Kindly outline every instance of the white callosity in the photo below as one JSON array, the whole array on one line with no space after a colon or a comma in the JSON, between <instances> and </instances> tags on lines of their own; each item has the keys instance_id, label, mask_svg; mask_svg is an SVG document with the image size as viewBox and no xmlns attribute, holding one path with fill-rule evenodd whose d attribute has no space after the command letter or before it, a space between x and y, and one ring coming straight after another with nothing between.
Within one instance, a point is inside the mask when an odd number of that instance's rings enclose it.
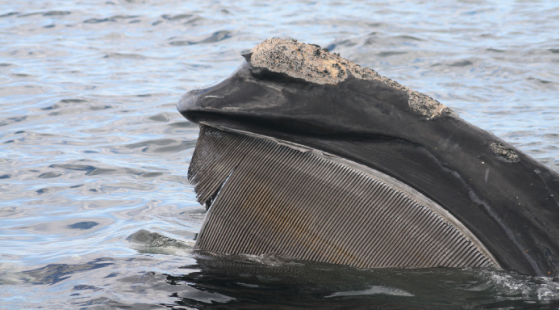
<instances>
[{"instance_id":1,"label":"white callosity","mask_svg":"<svg viewBox=\"0 0 560 310\"><path fill-rule=\"evenodd\" d=\"M384 77L371 69L362 67L334 53L331 53L317 45L300 43L295 40L274 38L265 40L253 48L250 62L254 67L265 68L273 72L282 73L314 83L335 85L348 78L348 71L356 78L365 80L378 81L390 87L406 92L408 96L408 103L412 110L428 119L432 119L444 114L457 115L445 106L427 95L411 90L395 81Z\"/></svg>"}]
</instances>

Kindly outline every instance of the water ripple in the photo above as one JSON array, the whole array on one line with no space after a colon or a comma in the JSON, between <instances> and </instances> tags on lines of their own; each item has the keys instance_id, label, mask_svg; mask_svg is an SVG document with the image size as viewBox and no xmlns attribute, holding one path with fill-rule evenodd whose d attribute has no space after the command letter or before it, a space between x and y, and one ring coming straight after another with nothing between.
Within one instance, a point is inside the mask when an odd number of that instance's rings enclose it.
<instances>
[{"instance_id":1,"label":"water ripple","mask_svg":"<svg viewBox=\"0 0 560 310\"><path fill-rule=\"evenodd\" d=\"M414 89L427 93L458 112L464 119L499 136L554 169L559 170L558 97L558 3L547 1L428 2L424 1L260 1L187 2L172 0L117 0L97 2L60 1L40 3L26 0L3 3L0 15L0 123L0 308L156 307L191 307L260 308L269 303L287 308L372 307L444 309L461 307L502 308L547 308L558 303L557 279L529 278L504 272L467 270L393 271L368 271L328 266L297 267L300 262L281 262L267 257L217 266L187 251L141 244L141 240L174 240L179 244L190 244L203 223L205 213L186 177L199 129L176 112L175 104L187 90L215 83L230 75L244 60L240 55L264 39L275 36L295 38L302 42L315 43Z\"/></svg>"}]
</instances>

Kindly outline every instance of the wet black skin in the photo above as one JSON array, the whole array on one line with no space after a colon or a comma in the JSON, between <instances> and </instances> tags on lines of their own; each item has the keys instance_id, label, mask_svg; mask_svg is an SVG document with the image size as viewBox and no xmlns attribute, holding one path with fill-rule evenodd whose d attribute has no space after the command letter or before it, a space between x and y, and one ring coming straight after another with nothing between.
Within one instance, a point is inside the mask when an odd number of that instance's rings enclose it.
<instances>
[{"instance_id":1,"label":"wet black skin","mask_svg":"<svg viewBox=\"0 0 560 310\"><path fill-rule=\"evenodd\" d=\"M509 162L492 151L489 144L496 142L507 144L495 136L447 112L430 120L408 107L408 96L405 92L391 88L379 82L356 79L351 76L337 85L320 85L252 66L247 61L231 77L212 87L187 93L178 104L179 111L190 121L243 130L301 144L341 156L381 171L409 185L444 207L466 226L492 253L502 268L530 275L558 276L558 173L518 150L520 161L516 163Z\"/></svg>"}]
</instances>

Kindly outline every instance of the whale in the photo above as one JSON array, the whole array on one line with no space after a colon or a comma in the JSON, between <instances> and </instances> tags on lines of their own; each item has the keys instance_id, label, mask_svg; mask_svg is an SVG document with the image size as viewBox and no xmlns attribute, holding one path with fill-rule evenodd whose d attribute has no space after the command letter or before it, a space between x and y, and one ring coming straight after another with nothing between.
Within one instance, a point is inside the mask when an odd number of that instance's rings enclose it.
<instances>
[{"instance_id":1,"label":"whale","mask_svg":"<svg viewBox=\"0 0 560 310\"><path fill-rule=\"evenodd\" d=\"M178 101L177 110L190 121L200 126L200 133L189 165L188 178L195 189L197 200L208 208L194 247L197 251L230 255L268 255L363 268L431 268L436 267L505 269L532 276L558 276L558 173L493 134L465 121L451 109L436 100L318 46L291 39L272 38L262 42L243 55L242 65L226 79L212 86L189 91Z\"/></svg>"}]
</instances>

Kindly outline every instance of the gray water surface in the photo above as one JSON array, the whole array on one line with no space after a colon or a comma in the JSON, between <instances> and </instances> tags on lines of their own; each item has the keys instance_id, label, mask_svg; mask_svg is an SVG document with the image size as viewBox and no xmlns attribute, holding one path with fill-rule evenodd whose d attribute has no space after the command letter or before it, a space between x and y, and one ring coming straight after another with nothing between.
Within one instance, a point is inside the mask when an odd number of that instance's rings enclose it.
<instances>
[{"instance_id":1,"label":"gray water surface","mask_svg":"<svg viewBox=\"0 0 560 310\"><path fill-rule=\"evenodd\" d=\"M207 308L308 308L365 309L542 308L558 307L558 278L531 278L504 271L436 269L414 270L363 270L267 257L200 257L191 252L194 234L200 230L205 210L197 202L186 176L199 129L176 112L175 104L187 90L217 82L232 73L243 61L241 54L268 37L292 37L302 42L317 44L412 88L430 95L459 113L462 118L499 136L555 170L559 169L558 144L558 3L553 1L330 1L210 1L186 2L169 0L123 1L0 1L0 308L14 309Z\"/></svg>"}]
</instances>

